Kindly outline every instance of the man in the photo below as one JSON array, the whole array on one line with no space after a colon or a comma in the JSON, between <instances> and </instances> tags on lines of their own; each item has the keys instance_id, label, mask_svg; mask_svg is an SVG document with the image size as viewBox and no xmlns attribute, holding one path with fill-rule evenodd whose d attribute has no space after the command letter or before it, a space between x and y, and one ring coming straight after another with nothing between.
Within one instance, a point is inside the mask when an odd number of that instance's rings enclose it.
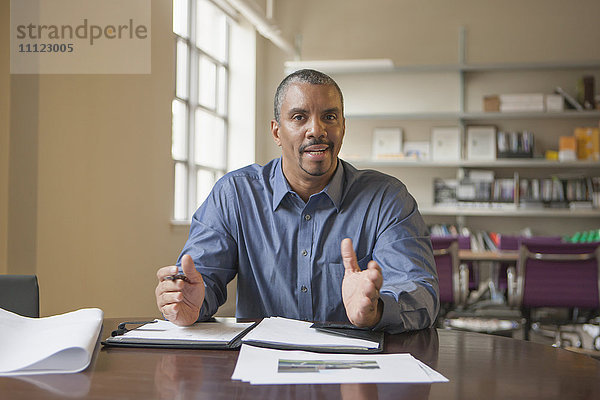
<instances>
[{"instance_id":1,"label":"man","mask_svg":"<svg viewBox=\"0 0 600 400\"><path fill-rule=\"evenodd\" d=\"M157 273L159 282L155 292L159 309L168 320L180 325L187 325L211 317L226 300L226 284L238 274L237 317L250 318L277 316L306 320L350 322L356 326L396 332L424 328L433 325L439 306L437 277L428 233L414 200L401 182L394 178L375 171L359 171L337 157L345 131L342 92L329 76L313 70L300 70L286 77L277 89L271 130L274 140L282 150L282 157L271 161L262 167L255 164L230 173L217 182L210 195L193 216L189 237L177 266L162 267ZM186 275L186 280L169 280L179 269Z\"/></svg>"}]
</instances>

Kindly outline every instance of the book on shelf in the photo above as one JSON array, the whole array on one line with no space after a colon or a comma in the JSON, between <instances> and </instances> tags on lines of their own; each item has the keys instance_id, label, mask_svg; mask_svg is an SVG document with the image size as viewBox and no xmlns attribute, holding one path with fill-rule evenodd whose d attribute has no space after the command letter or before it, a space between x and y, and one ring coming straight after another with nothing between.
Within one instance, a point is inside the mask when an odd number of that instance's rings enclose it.
<instances>
[{"instance_id":1,"label":"book on shelf","mask_svg":"<svg viewBox=\"0 0 600 400\"><path fill-rule=\"evenodd\" d=\"M563 89L561 87L557 86L555 89L555 93L556 93L562 96L565 101L565 104L571 108L579 111L583 111L584 107L573 97L569 94Z\"/></svg>"},{"instance_id":2,"label":"book on shelf","mask_svg":"<svg viewBox=\"0 0 600 400\"><path fill-rule=\"evenodd\" d=\"M545 107L547 112L560 112L564 111L564 104L565 102L563 98L560 94L546 94L545 97Z\"/></svg>"},{"instance_id":3,"label":"book on shelf","mask_svg":"<svg viewBox=\"0 0 600 400\"><path fill-rule=\"evenodd\" d=\"M538 93L529 93L527 94L502 94L499 96L500 100L500 112L545 112L545 98L544 94Z\"/></svg>"},{"instance_id":4,"label":"book on shelf","mask_svg":"<svg viewBox=\"0 0 600 400\"><path fill-rule=\"evenodd\" d=\"M580 78L577 82L577 100L579 104L583 105L583 109L592 110L596 108L595 91L595 79L593 75L587 75Z\"/></svg>"},{"instance_id":5,"label":"book on shelf","mask_svg":"<svg viewBox=\"0 0 600 400\"><path fill-rule=\"evenodd\" d=\"M375 128L373 132L373 137L372 158L376 160L379 159L403 158L403 132L401 128L392 127L390 128Z\"/></svg>"},{"instance_id":6,"label":"book on shelf","mask_svg":"<svg viewBox=\"0 0 600 400\"><path fill-rule=\"evenodd\" d=\"M461 158L461 153L462 145L460 127L434 127L431 134L432 150L432 160L437 161L459 161Z\"/></svg>"},{"instance_id":7,"label":"book on shelf","mask_svg":"<svg viewBox=\"0 0 600 400\"><path fill-rule=\"evenodd\" d=\"M532 158L534 150L534 134L530 131L519 132L515 131L507 132L501 131L497 133L497 158Z\"/></svg>"},{"instance_id":8,"label":"book on shelf","mask_svg":"<svg viewBox=\"0 0 600 400\"><path fill-rule=\"evenodd\" d=\"M467 159L471 160L492 161L496 159L496 128L493 126L469 126L467 129Z\"/></svg>"},{"instance_id":9,"label":"book on shelf","mask_svg":"<svg viewBox=\"0 0 600 400\"><path fill-rule=\"evenodd\" d=\"M434 204L441 206L451 206L456 205L457 201L457 195L458 179L452 179L434 178Z\"/></svg>"},{"instance_id":10,"label":"book on shelf","mask_svg":"<svg viewBox=\"0 0 600 400\"><path fill-rule=\"evenodd\" d=\"M403 146L405 158L411 160L426 161L430 159L430 142L426 141L406 141Z\"/></svg>"}]
</instances>

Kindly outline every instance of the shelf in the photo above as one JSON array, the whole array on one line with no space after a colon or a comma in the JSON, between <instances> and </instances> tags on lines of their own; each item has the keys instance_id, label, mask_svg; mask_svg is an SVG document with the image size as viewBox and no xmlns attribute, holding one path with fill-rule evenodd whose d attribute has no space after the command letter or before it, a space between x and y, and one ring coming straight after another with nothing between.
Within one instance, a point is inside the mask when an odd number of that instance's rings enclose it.
<instances>
[{"instance_id":1,"label":"shelf","mask_svg":"<svg viewBox=\"0 0 600 400\"><path fill-rule=\"evenodd\" d=\"M408 160L404 161L366 160L344 160L359 168L380 168L384 167L397 168L412 167L421 168L425 167L432 168L450 167L489 168L558 168L562 169L567 168L600 168L600 162L596 161L577 161L563 162L540 159L499 159L491 161L475 161L471 160L449 161L416 161Z\"/></svg>"},{"instance_id":2,"label":"shelf","mask_svg":"<svg viewBox=\"0 0 600 400\"><path fill-rule=\"evenodd\" d=\"M354 119L366 119L389 120L456 120L460 118L460 113L456 112L423 112L421 113L380 113L354 114L350 113L345 115L345 118Z\"/></svg>"},{"instance_id":3,"label":"shelf","mask_svg":"<svg viewBox=\"0 0 600 400\"><path fill-rule=\"evenodd\" d=\"M419 209L420 213L425 216L481 216L524 217L544 217L585 218L591 217L600 218L600 210L596 209L590 210L551 209L527 209L508 207L505 208L501 207L496 208L490 207L473 208L465 207L434 207L424 207Z\"/></svg>"},{"instance_id":4,"label":"shelf","mask_svg":"<svg viewBox=\"0 0 600 400\"><path fill-rule=\"evenodd\" d=\"M346 74L383 73L440 72L478 72L543 70L600 69L600 61L593 60L577 62L511 63L476 64L444 64L422 65L402 65L394 66L391 60L370 60L321 60L299 61L290 61L286 62L286 66L287 70L295 70L305 68L316 68L326 73L339 75Z\"/></svg>"},{"instance_id":5,"label":"shelf","mask_svg":"<svg viewBox=\"0 0 600 400\"><path fill-rule=\"evenodd\" d=\"M569 110L561 112L463 112L434 112L412 113L385 113L379 114L375 113L359 114L348 114L344 116L349 119L366 119L389 120L457 120L472 121L503 120L508 119L512 120L525 119L600 119L600 111L593 110L587 111L582 111Z\"/></svg>"},{"instance_id":6,"label":"shelf","mask_svg":"<svg viewBox=\"0 0 600 400\"><path fill-rule=\"evenodd\" d=\"M600 111L592 110L588 111L584 111L566 110L568 111L556 112L468 112L459 114L459 118L465 120L470 120L474 121L478 120L519 119L586 119L586 118L593 119L600 118Z\"/></svg>"}]
</instances>

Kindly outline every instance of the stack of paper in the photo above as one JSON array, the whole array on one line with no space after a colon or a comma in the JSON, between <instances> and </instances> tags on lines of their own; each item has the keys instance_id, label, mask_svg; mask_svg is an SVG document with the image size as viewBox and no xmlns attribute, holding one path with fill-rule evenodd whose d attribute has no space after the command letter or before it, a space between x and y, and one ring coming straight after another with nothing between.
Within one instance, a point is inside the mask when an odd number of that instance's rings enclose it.
<instances>
[{"instance_id":1,"label":"stack of paper","mask_svg":"<svg viewBox=\"0 0 600 400\"><path fill-rule=\"evenodd\" d=\"M94 308L80 310L60 315L43 318L28 318L0 309L0 376L26 375L54 373L70 373L82 371L89 365L100 333L103 319L103 314L102 310Z\"/></svg>"},{"instance_id":2,"label":"stack of paper","mask_svg":"<svg viewBox=\"0 0 600 400\"><path fill-rule=\"evenodd\" d=\"M321 332L310 327L313 323L279 317L270 317L262 320L260 324L242 338L242 343L285 349L301 349L317 351L374 352L380 351L380 343L373 341L342 336L334 334Z\"/></svg>"},{"instance_id":3,"label":"stack of paper","mask_svg":"<svg viewBox=\"0 0 600 400\"><path fill-rule=\"evenodd\" d=\"M294 384L357 383L424 383L445 382L449 381L445 377L413 357L409 354L323 354L301 351L288 351L255 347L244 344L241 349L232 379L239 380L253 384Z\"/></svg>"}]
</instances>

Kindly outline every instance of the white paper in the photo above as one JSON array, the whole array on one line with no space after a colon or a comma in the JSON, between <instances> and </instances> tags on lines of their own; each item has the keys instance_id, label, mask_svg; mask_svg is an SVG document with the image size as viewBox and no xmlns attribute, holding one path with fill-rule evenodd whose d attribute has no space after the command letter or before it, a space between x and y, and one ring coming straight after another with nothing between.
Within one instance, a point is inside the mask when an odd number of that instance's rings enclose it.
<instances>
[{"instance_id":1,"label":"white paper","mask_svg":"<svg viewBox=\"0 0 600 400\"><path fill-rule=\"evenodd\" d=\"M139 328L129 331L122 335L111 338L111 341L117 341L130 342L134 339L138 339L146 342L161 341L170 342L170 343L179 341L188 342L211 342L228 343L254 323L236 323L234 318L229 319L223 319L217 322L202 322L196 323L190 326L179 326L168 321L156 319L154 323L146 324Z\"/></svg>"},{"instance_id":2,"label":"white paper","mask_svg":"<svg viewBox=\"0 0 600 400\"><path fill-rule=\"evenodd\" d=\"M242 342L255 341L266 343L283 344L289 344L297 346L324 347L374 348L378 348L380 343L361 339L350 338L338 335L321 332L309 327L313 324L312 323L279 317L270 317L262 320L260 324L242 338Z\"/></svg>"},{"instance_id":3,"label":"white paper","mask_svg":"<svg viewBox=\"0 0 600 400\"><path fill-rule=\"evenodd\" d=\"M103 319L103 311L96 308L90 308L44 318L28 318L0 309L0 376L27 375L53 373L70 373L82 371L89 365L100 331Z\"/></svg>"},{"instance_id":4,"label":"white paper","mask_svg":"<svg viewBox=\"0 0 600 400\"><path fill-rule=\"evenodd\" d=\"M408 354L323 354L301 351L290 351L260 348L247 345L242 345L236 366L232 376L232 380L240 380L254 384L277 384L352 383L419 383L448 382L446 378ZM339 366L339 362L367 363L370 367L365 369L359 367L335 369L321 369L317 372L278 372L280 360L306 361L333 362Z\"/></svg>"}]
</instances>

